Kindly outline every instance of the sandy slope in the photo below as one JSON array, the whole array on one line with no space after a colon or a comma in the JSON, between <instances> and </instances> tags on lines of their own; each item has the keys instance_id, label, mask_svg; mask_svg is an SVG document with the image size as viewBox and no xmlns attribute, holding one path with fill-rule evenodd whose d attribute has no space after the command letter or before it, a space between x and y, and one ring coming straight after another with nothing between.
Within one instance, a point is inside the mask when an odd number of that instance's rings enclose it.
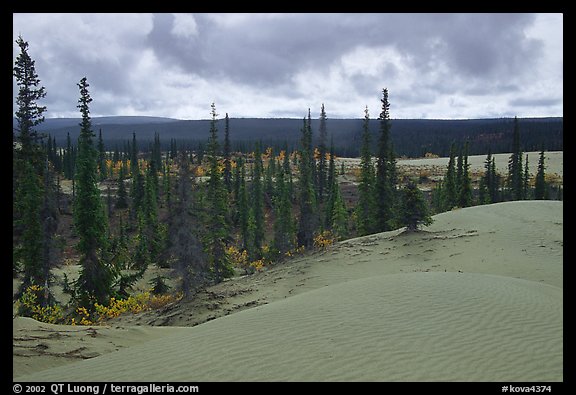
<instances>
[{"instance_id":1,"label":"sandy slope","mask_svg":"<svg viewBox=\"0 0 576 395\"><path fill-rule=\"evenodd\" d=\"M173 328L173 333L93 358L21 376L16 380L103 380L185 381L320 380L432 381L436 380L513 381L555 381L563 379L563 203L552 201L525 201L467 208L437 215L433 225L418 233L389 232L346 241L322 253L300 258L257 275L232 280L211 289L210 295L228 295L224 299L215 297L208 314L218 318L191 328ZM172 325L191 323L203 314L201 308L197 314L187 310L192 304L160 312L163 317L143 315L121 325L156 323L159 319ZM133 327L115 329L120 338Z\"/></svg>"}]
</instances>

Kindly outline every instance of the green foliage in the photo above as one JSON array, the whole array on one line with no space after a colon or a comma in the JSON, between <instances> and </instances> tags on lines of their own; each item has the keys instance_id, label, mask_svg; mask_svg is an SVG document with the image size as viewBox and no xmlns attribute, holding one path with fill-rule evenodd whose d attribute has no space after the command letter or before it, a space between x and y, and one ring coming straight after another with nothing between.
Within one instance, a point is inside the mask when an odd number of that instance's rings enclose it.
<instances>
[{"instance_id":1,"label":"green foliage","mask_svg":"<svg viewBox=\"0 0 576 395\"><path fill-rule=\"evenodd\" d=\"M419 225L429 226L433 221L429 209L421 191L418 188L415 182L411 180L402 190L401 194L402 198L402 201L399 219L402 225L407 227L408 232L417 230Z\"/></svg>"},{"instance_id":2,"label":"green foliage","mask_svg":"<svg viewBox=\"0 0 576 395\"><path fill-rule=\"evenodd\" d=\"M523 196L523 187L522 156L519 125L517 117L514 117L514 123L513 136L512 153L509 159L508 166L508 185L512 200L522 200Z\"/></svg>"},{"instance_id":3,"label":"green foliage","mask_svg":"<svg viewBox=\"0 0 576 395\"><path fill-rule=\"evenodd\" d=\"M37 174L40 174L42 168L45 155L44 151L40 147L40 141L44 136L39 133L33 128L45 120L43 114L47 107L38 105L37 101L44 98L46 94L45 87L40 86L40 81L35 69L35 62L28 53L28 44L20 35L16 41L20 49L20 52L15 61L13 69L13 76L15 77L18 88L18 94L16 97L16 105L19 107L15 114L18 125L17 129L19 133L17 137L21 145L18 152L20 157L30 161Z\"/></svg>"},{"instance_id":4,"label":"green foliage","mask_svg":"<svg viewBox=\"0 0 576 395\"><path fill-rule=\"evenodd\" d=\"M82 266L81 272L76 284L81 305L86 307L96 302L102 302L108 299L111 292L111 288L115 275L114 270L105 261L105 255L108 231L106 218L98 187L97 154L93 141L93 135L89 113L89 105L92 100L88 91L89 85L84 76L78 85L80 90L79 108L82 115L81 129L78 141L78 147L76 181L76 197L74 201L74 225L79 238L77 249L81 256L80 262Z\"/></svg>"},{"instance_id":5,"label":"green foliage","mask_svg":"<svg viewBox=\"0 0 576 395\"><path fill-rule=\"evenodd\" d=\"M358 187L359 197L355 212L356 216L356 225L358 233L361 236L376 232L375 212L376 214L375 187L375 183L374 168L371 155L371 138L369 126L369 116L368 107L366 107L365 112L363 133L362 138L360 178Z\"/></svg>"},{"instance_id":6,"label":"green foliage","mask_svg":"<svg viewBox=\"0 0 576 395\"><path fill-rule=\"evenodd\" d=\"M212 117L210 129L210 138L208 143L209 173L208 186L207 184L206 231L204 237L205 250L208 257L209 264L216 283L220 282L225 278L233 275L233 269L226 253L226 241L228 237L227 210L226 198L227 194L222 178L221 172L217 156L218 146L216 119L217 115L214 103L211 104L211 113Z\"/></svg>"},{"instance_id":7,"label":"green foliage","mask_svg":"<svg viewBox=\"0 0 576 395\"><path fill-rule=\"evenodd\" d=\"M395 160L391 142L390 141L390 130L391 126L390 121L388 94L388 90L383 88L382 103L382 110L379 116L380 128L376 166L375 189L376 218L375 229L378 231L387 231L393 228L395 219L394 216L395 194L396 190L395 179Z\"/></svg>"},{"instance_id":8,"label":"green foliage","mask_svg":"<svg viewBox=\"0 0 576 395\"><path fill-rule=\"evenodd\" d=\"M542 148L539 155L538 169L537 172L535 182L534 198L537 200L541 200L546 199L547 189L545 178L545 156L544 149Z\"/></svg>"},{"instance_id":9,"label":"green foliage","mask_svg":"<svg viewBox=\"0 0 576 395\"><path fill-rule=\"evenodd\" d=\"M299 166L299 224L297 236L297 240L298 244L308 248L313 245L313 238L318 226L318 221L317 204L314 187L314 178L313 174L314 162L312 142L311 117L309 109L308 114L308 119L304 118L302 132L301 146Z\"/></svg>"}]
</instances>

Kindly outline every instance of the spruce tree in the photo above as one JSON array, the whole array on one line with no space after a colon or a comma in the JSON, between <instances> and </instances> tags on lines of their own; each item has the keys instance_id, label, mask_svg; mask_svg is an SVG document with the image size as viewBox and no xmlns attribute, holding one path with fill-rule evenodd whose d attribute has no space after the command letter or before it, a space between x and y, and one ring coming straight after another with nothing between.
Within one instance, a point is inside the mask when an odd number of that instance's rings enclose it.
<instances>
[{"instance_id":1,"label":"spruce tree","mask_svg":"<svg viewBox=\"0 0 576 395\"><path fill-rule=\"evenodd\" d=\"M138 156L138 152L139 152L136 138L136 134L137 133L133 132L132 145L131 143L130 150L130 168L131 176L134 177L139 171Z\"/></svg>"},{"instance_id":2,"label":"spruce tree","mask_svg":"<svg viewBox=\"0 0 576 395\"><path fill-rule=\"evenodd\" d=\"M479 190L479 204L488 204L493 203L492 198L493 196L491 192L494 181L492 170L492 157L491 152L489 149L486 159L484 163L484 173L480 181Z\"/></svg>"},{"instance_id":3,"label":"spruce tree","mask_svg":"<svg viewBox=\"0 0 576 395\"><path fill-rule=\"evenodd\" d=\"M119 209L123 209L128 207L127 193L124 181L124 166L121 166L120 169L118 178L117 183L118 183L117 198L116 205L115 203L115 208Z\"/></svg>"},{"instance_id":4,"label":"spruce tree","mask_svg":"<svg viewBox=\"0 0 576 395\"><path fill-rule=\"evenodd\" d=\"M547 187L545 179L545 155L543 145L539 155L538 168L535 181L534 199L538 200L542 200L546 198L546 193Z\"/></svg>"},{"instance_id":5,"label":"spruce tree","mask_svg":"<svg viewBox=\"0 0 576 395\"><path fill-rule=\"evenodd\" d=\"M376 232L376 216L375 185L374 168L371 155L371 136L369 126L369 112L366 105L363 126L360 169L360 176L358 188L359 197L356 209L356 223L358 234L361 236Z\"/></svg>"},{"instance_id":6,"label":"spruce tree","mask_svg":"<svg viewBox=\"0 0 576 395\"><path fill-rule=\"evenodd\" d=\"M18 94L16 97L16 102L18 109L15 113L15 117L18 125L17 129L18 137L14 136L20 144L20 149L16 151L18 156L30 162L36 174L41 175L44 164L44 159L45 155L40 147L40 142L45 136L36 131L35 127L44 121L43 113L47 110L45 106L41 106L36 102L46 96L45 87L40 85L40 81L35 69L35 62L28 53L28 44L20 35L16 41L20 49L20 53L17 57L13 69L13 76L15 77L18 88Z\"/></svg>"},{"instance_id":7,"label":"spruce tree","mask_svg":"<svg viewBox=\"0 0 576 395\"><path fill-rule=\"evenodd\" d=\"M327 174L326 157L327 149L326 145L327 133L327 128L326 123L327 119L324 104L322 104L321 109L319 127L319 142L318 147L319 151L319 155L317 175L318 181L317 180L318 190L318 202L322 203L326 194L327 180Z\"/></svg>"},{"instance_id":8,"label":"spruce tree","mask_svg":"<svg viewBox=\"0 0 576 395\"><path fill-rule=\"evenodd\" d=\"M329 156L330 156L329 161L327 176L326 189L327 198L324 207L324 219L325 229L332 230L332 222L334 206L336 198L336 192L335 188L338 186L337 179L335 171L334 148L333 138L332 138Z\"/></svg>"},{"instance_id":9,"label":"spruce tree","mask_svg":"<svg viewBox=\"0 0 576 395\"><path fill-rule=\"evenodd\" d=\"M198 233L201 226L198 216L199 211L194 205L196 200L194 194L196 190L193 186L193 174L190 168L190 164L184 152L181 151L176 159L178 163L178 173L174 209L169 219L169 250L173 259L171 265L182 279L182 290L186 298L190 296L202 285L207 281L209 269L208 260Z\"/></svg>"},{"instance_id":10,"label":"spruce tree","mask_svg":"<svg viewBox=\"0 0 576 395\"><path fill-rule=\"evenodd\" d=\"M311 247L313 243L314 234L317 229L318 221L316 207L316 200L314 186L314 177L313 173L314 163L313 159L312 136L310 113L310 109L308 112L308 120L304 117L302 132L300 157L299 166L299 223L297 237L298 245L307 248Z\"/></svg>"},{"instance_id":11,"label":"spruce tree","mask_svg":"<svg viewBox=\"0 0 576 395\"><path fill-rule=\"evenodd\" d=\"M410 180L406 186L402 189L402 201L400 215L400 221L403 226L406 226L408 231L416 231L419 225L429 226L433 221L426 202L421 191L418 188L416 184L413 180Z\"/></svg>"},{"instance_id":12,"label":"spruce tree","mask_svg":"<svg viewBox=\"0 0 576 395\"><path fill-rule=\"evenodd\" d=\"M89 114L89 105L92 101L88 90L89 84L84 76L78 85L80 90L79 107L82 117L80 135L78 141L78 146L76 180L76 197L74 203L74 225L79 238L77 246L78 251L81 255L80 261L81 267L80 275L77 281L79 301L82 306L92 308L95 302L102 304L107 303L112 291L112 285L115 275L114 271L102 257L102 251L106 250L108 229L99 189L97 165L98 154L94 144L94 135Z\"/></svg>"},{"instance_id":13,"label":"spruce tree","mask_svg":"<svg viewBox=\"0 0 576 395\"><path fill-rule=\"evenodd\" d=\"M42 244L42 225L40 209L42 205L43 194L42 185L40 177L36 175L33 167L30 162L26 161L23 164L23 170L28 172L28 176L24 177L19 184L19 189L17 193L19 200L13 203L19 207L22 214L20 218L16 220L16 225L22 226L22 233L20 239L20 245L15 248L15 252L23 270L23 275L21 289L20 293L33 284L40 285L44 285L45 279L43 275Z\"/></svg>"},{"instance_id":14,"label":"spruce tree","mask_svg":"<svg viewBox=\"0 0 576 395\"><path fill-rule=\"evenodd\" d=\"M277 195L274 200L275 221L274 222L274 232L273 249L279 254L285 253L294 247L295 237L295 222L292 216L292 205L287 181L288 175L281 168L276 179L276 185Z\"/></svg>"},{"instance_id":15,"label":"spruce tree","mask_svg":"<svg viewBox=\"0 0 576 395\"><path fill-rule=\"evenodd\" d=\"M348 235L348 212L344 201L342 197L339 185L335 182L332 188L333 193L332 214L330 227L333 234L339 240L345 239Z\"/></svg>"},{"instance_id":16,"label":"spruce tree","mask_svg":"<svg viewBox=\"0 0 576 395\"><path fill-rule=\"evenodd\" d=\"M216 283L220 283L224 278L229 277L233 274L233 269L226 253L226 241L228 237L228 225L226 219L227 209L226 190L222 178L217 155L219 147L217 135L217 116L215 104L212 102L211 109L210 136L208 144L208 149L207 153L209 162L209 166L207 188L207 216L205 240L205 247L211 269Z\"/></svg>"},{"instance_id":17,"label":"spruce tree","mask_svg":"<svg viewBox=\"0 0 576 395\"><path fill-rule=\"evenodd\" d=\"M261 149L261 142L257 142L255 147L253 173L251 185L251 211L254 224L252 239L252 249L248 251L252 259L256 260L262 258L262 249L264 242L265 231L264 230L264 193L262 180L263 168Z\"/></svg>"},{"instance_id":18,"label":"spruce tree","mask_svg":"<svg viewBox=\"0 0 576 395\"><path fill-rule=\"evenodd\" d=\"M455 143L452 143L451 145L449 162L447 167L447 171L444 179L443 186L444 195L443 204L444 210L450 210L457 205L457 185L456 180L455 157Z\"/></svg>"},{"instance_id":19,"label":"spruce tree","mask_svg":"<svg viewBox=\"0 0 576 395\"><path fill-rule=\"evenodd\" d=\"M529 199L529 192L530 194L529 187L529 171L528 154L526 154L525 159L524 171L522 181L522 199L524 200Z\"/></svg>"},{"instance_id":20,"label":"spruce tree","mask_svg":"<svg viewBox=\"0 0 576 395\"><path fill-rule=\"evenodd\" d=\"M523 174L522 169L522 155L520 143L520 133L518 120L515 116L514 121L512 152L512 153L509 159L508 166L508 184L512 200L521 200L523 187L522 179Z\"/></svg>"},{"instance_id":21,"label":"spruce tree","mask_svg":"<svg viewBox=\"0 0 576 395\"><path fill-rule=\"evenodd\" d=\"M44 253L44 246L50 240L51 235L44 232L46 225L46 221L53 217L47 213L43 212L43 203L47 197L51 186L48 179L49 172L44 170L48 164L49 152L52 145L49 139L47 146L43 148L41 139L45 136L38 133L35 127L45 120L43 114L47 107L38 105L37 101L45 97L46 93L35 70L35 63L28 53L28 43L19 36L16 42L20 48L20 53L14 62L13 73L18 89L16 100L18 107L15 116L18 126L14 130L18 135L13 134L13 181L12 185L13 209L13 233L16 246L14 253L13 271L16 275L18 267L23 269L24 276L20 291L24 291L28 285L35 284L44 286L48 279L49 262ZM48 301L44 298L40 300L42 306Z\"/></svg>"},{"instance_id":22,"label":"spruce tree","mask_svg":"<svg viewBox=\"0 0 576 395\"><path fill-rule=\"evenodd\" d=\"M472 189L469 169L468 156L468 143L466 141L463 154L461 176L459 187L458 203L459 207L468 207L472 205Z\"/></svg>"},{"instance_id":23,"label":"spruce tree","mask_svg":"<svg viewBox=\"0 0 576 395\"><path fill-rule=\"evenodd\" d=\"M229 194L232 190L232 169L231 152L230 139L230 135L229 118L227 112L225 117L224 144L223 150L224 164L224 169L223 178L225 186Z\"/></svg>"},{"instance_id":24,"label":"spruce tree","mask_svg":"<svg viewBox=\"0 0 576 395\"><path fill-rule=\"evenodd\" d=\"M375 192L377 209L376 214L376 231L386 231L391 229L393 225L393 214L395 183L393 177L395 164L390 139L390 120L388 94L388 90L383 88L383 95L381 100L382 106L382 110L379 116L380 126L376 167Z\"/></svg>"}]
</instances>

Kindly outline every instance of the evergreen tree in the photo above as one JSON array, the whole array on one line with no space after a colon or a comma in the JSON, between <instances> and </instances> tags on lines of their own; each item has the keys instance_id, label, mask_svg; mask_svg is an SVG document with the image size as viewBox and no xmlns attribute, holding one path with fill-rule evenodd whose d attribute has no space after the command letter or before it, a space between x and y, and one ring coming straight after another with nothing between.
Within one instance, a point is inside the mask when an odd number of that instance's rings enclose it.
<instances>
[{"instance_id":1,"label":"evergreen tree","mask_svg":"<svg viewBox=\"0 0 576 395\"><path fill-rule=\"evenodd\" d=\"M429 226L433 221L431 216L425 199L414 181L410 180L406 186L402 189L402 202L400 216L400 220L403 226L406 226L408 231L413 231L417 230L419 225Z\"/></svg>"},{"instance_id":2,"label":"evergreen tree","mask_svg":"<svg viewBox=\"0 0 576 395\"><path fill-rule=\"evenodd\" d=\"M374 165L372 164L371 151L371 138L369 126L369 112L366 105L363 127L360 169L360 176L358 188L359 194L358 203L356 209L356 223L358 234L361 236L376 232L375 212L376 214Z\"/></svg>"},{"instance_id":3,"label":"evergreen tree","mask_svg":"<svg viewBox=\"0 0 576 395\"><path fill-rule=\"evenodd\" d=\"M75 152L73 147L71 141L70 133L68 131L66 142L66 148L64 152L64 159L63 163L64 177L70 180L74 178L75 160Z\"/></svg>"},{"instance_id":4,"label":"evergreen tree","mask_svg":"<svg viewBox=\"0 0 576 395\"><path fill-rule=\"evenodd\" d=\"M36 175L31 163L26 160L23 164L23 170L29 173L20 183L17 195L21 198L13 203L20 207L21 217L16 220L16 224L22 226L22 233L19 246L15 250L17 260L21 263L23 270L23 275L20 293L32 284L43 285L45 280L43 275L42 244L42 225L40 209L42 205L43 194L40 177Z\"/></svg>"},{"instance_id":5,"label":"evergreen tree","mask_svg":"<svg viewBox=\"0 0 576 395\"><path fill-rule=\"evenodd\" d=\"M348 212L346 206L342 197L339 185L336 182L333 186L333 190L334 200L332 209L331 228L332 232L337 238L339 240L345 239L348 235Z\"/></svg>"},{"instance_id":6,"label":"evergreen tree","mask_svg":"<svg viewBox=\"0 0 576 395\"><path fill-rule=\"evenodd\" d=\"M334 206L336 198L336 191L335 189L338 185L336 176L335 171L334 148L333 138L332 138L329 156L330 156L329 161L327 176L326 190L327 198L324 207L324 220L325 228L329 230L332 229L332 221Z\"/></svg>"},{"instance_id":7,"label":"evergreen tree","mask_svg":"<svg viewBox=\"0 0 576 395\"><path fill-rule=\"evenodd\" d=\"M318 202L322 203L326 194L327 176L326 156L327 150L326 144L327 134L327 130L326 123L327 119L324 104L322 104L321 109L319 129L319 143L318 147L319 151L319 157L317 174L318 182L317 180L318 190Z\"/></svg>"},{"instance_id":8,"label":"evergreen tree","mask_svg":"<svg viewBox=\"0 0 576 395\"><path fill-rule=\"evenodd\" d=\"M461 178L459 186L459 190L458 203L459 207L468 207L472 205L472 189L469 171L468 156L468 142L466 142L465 145L462 162Z\"/></svg>"},{"instance_id":9,"label":"evergreen tree","mask_svg":"<svg viewBox=\"0 0 576 395\"><path fill-rule=\"evenodd\" d=\"M16 59L13 70L13 75L18 86L18 94L15 99L19 109L14 114L19 126L13 130L19 134L13 136L13 181L12 185L13 209L13 230L14 240L17 245L14 252L13 273L16 274L18 268L23 265L24 276L21 291L33 283L44 285L42 250L42 229L43 225L41 215L42 200L46 192L43 187L43 166L46 162L51 144L49 140L48 149L43 148L41 144L41 136L34 128L44 120L43 113L46 108L38 105L37 101L45 97L45 88L40 85L40 80L35 70L35 63L28 53L28 43L19 36L16 42L20 48L20 53Z\"/></svg>"},{"instance_id":10,"label":"evergreen tree","mask_svg":"<svg viewBox=\"0 0 576 395\"><path fill-rule=\"evenodd\" d=\"M207 257L197 232L200 227L200 221L195 215L199 210L194 207L195 198L193 194L195 190L192 186L193 175L191 171L189 162L184 152L180 152L177 157L178 163L177 191L174 209L169 221L169 241L170 252L173 258L172 265L176 272L182 279L182 291L186 297L192 295L200 286L206 282L209 269Z\"/></svg>"},{"instance_id":11,"label":"evergreen tree","mask_svg":"<svg viewBox=\"0 0 576 395\"><path fill-rule=\"evenodd\" d=\"M115 208L119 209L123 209L128 207L127 193L126 190L124 180L124 168L122 165L120 168L118 179L118 183L117 200L115 206Z\"/></svg>"},{"instance_id":12,"label":"evergreen tree","mask_svg":"<svg viewBox=\"0 0 576 395\"><path fill-rule=\"evenodd\" d=\"M16 41L20 49L20 53L17 57L13 69L13 76L15 77L18 88L18 94L16 97L16 102L18 109L15 113L15 117L18 125L17 129L18 133L17 139L20 144L20 148L16 152L19 157L30 162L36 174L41 175L44 163L44 159L45 155L40 148L40 143L44 136L36 131L35 127L44 121L43 113L47 110L45 106L41 106L36 102L46 96L46 91L44 86L40 86L40 81L35 69L35 62L28 53L28 44L20 35Z\"/></svg>"},{"instance_id":13,"label":"evergreen tree","mask_svg":"<svg viewBox=\"0 0 576 395\"><path fill-rule=\"evenodd\" d=\"M164 192L165 202L169 212L171 212L172 208L172 185L171 166L167 159L166 165L164 167L164 173L163 180Z\"/></svg>"},{"instance_id":14,"label":"evergreen tree","mask_svg":"<svg viewBox=\"0 0 576 395\"><path fill-rule=\"evenodd\" d=\"M108 229L98 187L97 157L98 153L94 146L94 135L89 114L89 105L92 101L88 90L89 84L84 76L78 85L80 90L79 108L82 115L81 129L78 144L76 183L76 198L74 202L74 225L79 238L77 249L81 255L80 262L82 268L77 283L80 298L79 302L82 306L92 308L94 302L102 304L108 302L115 274L111 267L102 258L101 251L106 249Z\"/></svg>"},{"instance_id":15,"label":"evergreen tree","mask_svg":"<svg viewBox=\"0 0 576 395\"><path fill-rule=\"evenodd\" d=\"M534 198L537 200L542 200L546 198L547 187L545 179L545 155L543 145L539 155L538 169L536 176L535 183Z\"/></svg>"},{"instance_id":16,"label":"evergreen tree","mask_svg":"<svg viewBox=\"0 0 576 395\"><path fill-rule=\"evenodd\" d=\"M311 247L313 243L314 234L317 228L318 220L317 215L313 173L314 163L313 159L312 136L310 113L309 109L308 116L308 121L304 118L302 131L300 158L299 165L299 206L300 210L298 231L297 235L298 245L307 248Z\"/></svg>"},{"instance_id":17,"label":"evergreen tree","mask_svg":"<svg viewBox=\"0 0 576 395\"><path fill-rule=\"evenodd\" d=\"M521 200L523 187L522 179L523 174L522 171L522 154L520 144L520 134L518 120L516 116L514 120L513 143L512 148L512 153L509 159L508 166L508 184L512 200Z\"/></svg>"},{"instance_id":18,"label":"evergreen tree","mask_svg":"<svg viewBox=\"0 0 576 395\"><path fill-rule=\"evenodd\" d=\"M479 187L479 204L488 204L492 203L492 187L494 180L492 172L492 157L491 152L489 149L486 159L484 163L484 173L480 180Z\"/></svg>"},{"instance_id":19,"label":"evergreen tree","mask_svg":"<svg viewBox=\"0 0 576 395\"><path fill-rule=\"evenodd\" d=\"M131 176L134 178L137 173L138 175L139 171L138 156L138 152L139 152L136 138L136 134L137 133L133 132L133 136L132 143L130 147L130 168Z\"/></svg>"},{"instance_id":20,"label":"evergreen tree","mask_svg":"<svg viewBox=\"0 0 576 395\"><path fill-rule=\"evenodd\" d=\"M443 204L444 210L449 210L457 205L457 185L456 180L455 157L455 143L451 144L449 163L448 164L446 175L444 179L443 186L444 195Z\"/></svg>"},{"instance_id":21,"label":"evergreen tree","mask_svg":"<svg viewBox=\"0 0 576 395\"><path fill-rule=\"evenodd\" d=\"M209 178L207 188L207 219L205 239L205 246L208 258L214 277L215 283L219 283L226 277L233 275L233 269L226 253L225 247L228 236L228 225L226 221L227 206L226 197L226 190L222 178L217 155L219 145L217 135L217 115L214 103L212 103L211 108L210 138L208 143L209 173Z\"/></svg>"},{"instance_id":22,"label":"evergreen tree","mask_svg":"<svg viewBox=\"0 0 576 395\"><path fill-rule=\"evenodd\" d=\"M277 195L274 201L275 218L274 227L274 233L273 248L279 254L285 253L294 247L295 237L295 224L292 215L292 208L291 199L288 187L287 176L289 176L281 168L276 179L276 185Z\"/></svg>"},{"instance_id":23,"label":"evergreen tree","mask_svg":"<svg viewBox=\"0 0 576 395\"><path fill-rule=\"evenodd\" d=\"M491 171L492 183L491 187L489 190L491 197L492 202L496 202L501 201L501 194L499 193L500 187L500 175L498 175L496 171L495 159L496 158L492 157L491 167Z\"/></svg>"},{"instance_id":24,"label":"evergreen tree","mask_svg":"<svg viewBox=\"0 0 576 395\"><path fill-rule=\"evenodd\" d=\"M228 113L226 113L225 120L225 124L224 145L223 149L224 165L224 169L223 178L225 186L229 194L232 190L232 171L231 152L230 139L229 120Z\"/></svg>"},{"instance_id":25,"label":"evergreen tree","mask_svg":"<svg viewBox=\"0 0 576 395\"><path fill-rule=\"evenodd\" d=\"M443 212L445 208L443 198L444 198L443 185L442 179L435 184L435 185L432 191L431 196L431 204L433 209L435 213ZM482 187L482 180L480 185Z\"/></svg>"},{"instance_id":26,"label":"evergreen tree","mask_svg":"<svg viewBox=\"0 0 576 395\"><path fill-rule=\"evenodd\" d=\"M382 106L382 110L379 116L380 126L380 130L378 144L378 156L376 164L375 195L377 208L376 215L376 231L386 231L392 229L393 223L393 214L395 185L393 172L395 168L395 163L393 157L393 153L390 141L390 122L388 94L388 90L383 88Z\"/></svg>"},{"instance_id":27,"label":"evergreen tree","mask_svg":"<svg viewBox=\"0 0 576 395\"><path fill-rule=\"evenodd\" d=\"M130 219L133 221L137 220L138 213L142 208L144 202L145 186L144 181L144 177L141 173L137 166L136 169L130 170L135 172L132 175L132 183L130 193L131 197L130 214Z\"/></svg>"},{"instance_id":28,"label":"evergreen tree","mask_svg":"<svg viewBox=\"0 0 576 395\"><path fill-rule=\"evenodd\" d=\"M523 175L522 184L522 199L524 200L529 199L529 171L528 154L526 154L525 159L524 171Z\"/></svg>"},{"instance_id":29,"label":"evergreen tree","mask_svg":"<svg viewBox=\"0 0 576 395\"><path fill-rule=\"evenodd\" d=\"M263 247L265 233L264 228L264 194L262 181L263 165L261 151L261 142L257 142L255 148L253 173L251 185L251 213L254 223L253 231L251 236L252 243L250 243L252 248L248 251L252 259L256 260L262 258L262 245Z\"/></svg>"}]
</instances>

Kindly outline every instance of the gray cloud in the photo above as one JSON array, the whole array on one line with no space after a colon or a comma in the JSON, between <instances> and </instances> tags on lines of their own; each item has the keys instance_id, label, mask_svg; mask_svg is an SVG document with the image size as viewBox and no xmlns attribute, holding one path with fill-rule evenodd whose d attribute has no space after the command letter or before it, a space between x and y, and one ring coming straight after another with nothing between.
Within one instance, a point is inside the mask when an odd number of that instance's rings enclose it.
<instances>
[{"instance_id":1,"label":"gray cloud","mask_svg":"<svg viewBox=\"0 0 576 395\"><path fill-rule=\"evenodd\" d=\"M391 101L403 117L437 113L441 116L482 116L482 110L495 111L485 107L450 106L434 108L450 101L446 97L463 96L457 103L471 103L473 98L492 96L492 101L527 109L520 98L531 96L524 91L537 74L562 67L543 65L552 48L546 40L560 33L525 34L536 26L545 27L534 14L202 14L184 15L162 14L80 14L15 14L13 36L21 32L30 45L30 53L37 62L37 70L47 90L48 109L56 114L74 113L78 94L76 83L84 76L88 77L94 97L92 112L110 115L118 112L187 117L196 117L207 112L211 101L223 103L237 116L270 116L286 112L287 108L305 105L299 114L322 103L341 112L335 116L346 117L361 113L365 104L378 108L378 97L383 87L389 87ZM542 75L541 79L561 85L562 74L556 76ZM558 111L561 107L561 100L547 103ZM562 63L562 54L555 54L555 61ZM546 107L546 101L533 103Z\"/></svg>"}]
</instances>

